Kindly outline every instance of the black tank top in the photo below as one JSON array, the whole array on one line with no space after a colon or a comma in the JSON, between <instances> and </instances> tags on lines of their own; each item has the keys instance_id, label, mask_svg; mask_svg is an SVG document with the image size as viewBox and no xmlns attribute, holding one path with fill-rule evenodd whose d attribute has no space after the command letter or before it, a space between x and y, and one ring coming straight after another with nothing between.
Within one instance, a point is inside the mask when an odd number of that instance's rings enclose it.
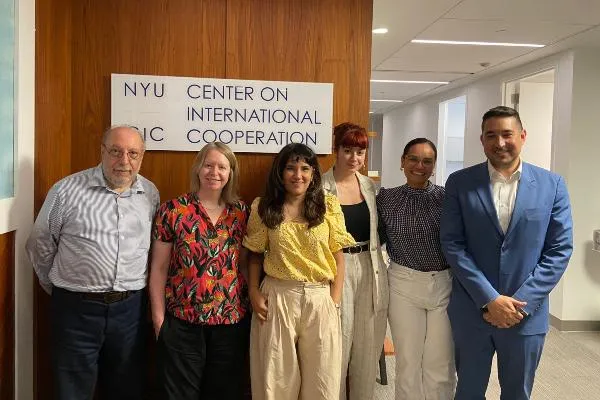
<instances>
[{"instance_id":1,"label":"black tank top","mask_svg":"<svg viewBox=\"0 0 600 400\"><path fill-rule=\"evenodd\" d=\"M370 239L370 213L366 201L363 200L361 203L350 205L341 205L342 210L345 218L345 223L347 231L353 236L354 240L358 242L369 241Z\"/></svg>"}]
</instances>

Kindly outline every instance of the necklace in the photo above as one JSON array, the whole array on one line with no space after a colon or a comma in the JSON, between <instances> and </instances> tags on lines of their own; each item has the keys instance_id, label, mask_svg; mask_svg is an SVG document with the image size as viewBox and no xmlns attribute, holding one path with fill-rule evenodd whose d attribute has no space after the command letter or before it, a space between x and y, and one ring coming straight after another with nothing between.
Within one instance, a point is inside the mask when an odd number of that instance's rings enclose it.
<instances>
[{"instance_id":1,"label":"necklace","mask_svg":"<svg viewBox=\"0 0 600 400\"><path fill-rule=\"evenodd\" d=\"M218 203L215 207L211 208L207 206L201 200L200 202L205 210L210 211L214 211L219 209L222 208L222 205Z\"/></svg>"},{"instance_id":2,"label":"necklace","mask_svg":"<svg viewBox=\"0 0 600 400\"><path fill-rule=\"evenodd\" d=\"M343 183L336 182L336 188L338 191L339 192L351 192L352 189L354 189L353 183Z\"/></svg>"}]
</instances>

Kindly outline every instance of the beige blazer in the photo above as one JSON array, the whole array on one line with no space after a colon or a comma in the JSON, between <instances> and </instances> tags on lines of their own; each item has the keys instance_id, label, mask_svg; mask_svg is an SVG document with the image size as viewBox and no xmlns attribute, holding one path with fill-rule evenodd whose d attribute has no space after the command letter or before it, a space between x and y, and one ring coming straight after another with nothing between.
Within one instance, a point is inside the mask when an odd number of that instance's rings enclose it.
<instances>
[{"instance_id":1,"label":"beige blazer","mask_svg":"<svg viewBox=\"0 0 600 400\"><path fill-rule=\"evenodd\" d=\"M360 189L362 195L365 199L370 213L370 252L372 264L373 280L373 301L375 314L382 311L387 311L389 300L389 290L387 276L387 267L383 260L378 234L378 217L376 203L376 189L372 180L358 172L356 175L359 181ZM325 191L337 196L337 189L332 168L322 175L322 184Z\"/></svg>"}]
</instances>

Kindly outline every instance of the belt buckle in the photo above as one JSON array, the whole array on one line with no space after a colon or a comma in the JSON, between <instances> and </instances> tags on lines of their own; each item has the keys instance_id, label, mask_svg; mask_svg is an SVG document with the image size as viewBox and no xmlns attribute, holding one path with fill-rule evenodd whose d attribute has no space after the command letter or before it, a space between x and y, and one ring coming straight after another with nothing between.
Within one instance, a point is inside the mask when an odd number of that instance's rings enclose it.
<instances>
[{"instance_id":1,"label":"belt buckle","mask_svg":"<svg viewBox=\"0 0 600 400\"><path fill-rule=\"evenodd\" d=\"M349 248L349 253L352 254L357 254L361 252L362 250L362 246L360 245L356 245Z\"/></svg>"},{"instance_id":2,"label":"belt buckle","mask_svg":"<svg viewBox=\"0 0 600 400\"><path fill-rule=\"evenodd\" d=\"M125 298L127 292L108 292L104 293L104 302L108 304L116 302L121 300Z\"/></svg>"}]
</instances>

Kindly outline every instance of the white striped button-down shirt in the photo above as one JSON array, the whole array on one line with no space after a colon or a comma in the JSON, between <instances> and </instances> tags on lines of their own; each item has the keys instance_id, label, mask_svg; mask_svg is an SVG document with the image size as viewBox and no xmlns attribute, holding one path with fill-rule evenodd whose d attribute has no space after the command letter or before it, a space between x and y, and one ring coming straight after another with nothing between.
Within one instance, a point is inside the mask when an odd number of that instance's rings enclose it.
<instances>
[{"instance_id":1,"label":"white striped button-down shirt","mask_svg":"<svg viewBox=\"0 0 600 400\"><path fill-rule=\"evenodd\" d=\"M159 204L159 193L153 183L139 175L130 189L120 194L108 189L100 166L76 173L61 180L52 187L37 218L31 235L26 244L27 252L42 285L49 294L53 286L80 292L96 292L138 290L146 286L148 256L153 216Z\"/></svg>"}]
</instances>

